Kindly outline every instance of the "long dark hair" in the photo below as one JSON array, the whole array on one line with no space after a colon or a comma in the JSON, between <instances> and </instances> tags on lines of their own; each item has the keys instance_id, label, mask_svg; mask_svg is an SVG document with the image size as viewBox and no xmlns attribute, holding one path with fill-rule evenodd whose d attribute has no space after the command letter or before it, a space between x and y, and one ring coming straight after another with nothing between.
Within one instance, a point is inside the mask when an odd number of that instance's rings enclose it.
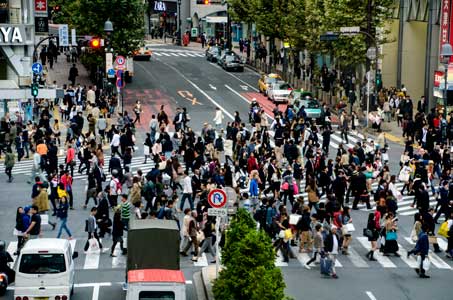
<instances>
[{"instance_id":1,"label":"long dark hair","mask_svg":"<svg viewBox=\"0 0 453 300\"><path fill-rule=\"evenodd\" d=\"M20 214L19 210L24 207L19 206L16 211L16 222L21 220L22 219L21 212Z\"/></svg>"}]
</instances>

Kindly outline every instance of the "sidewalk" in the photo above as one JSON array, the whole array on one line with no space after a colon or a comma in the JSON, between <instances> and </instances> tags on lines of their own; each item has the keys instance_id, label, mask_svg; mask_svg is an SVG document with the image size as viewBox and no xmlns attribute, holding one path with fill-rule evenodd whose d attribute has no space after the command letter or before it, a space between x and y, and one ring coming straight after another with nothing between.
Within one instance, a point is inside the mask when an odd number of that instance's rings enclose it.
<instances>
[{"instance_id":1,"label":"sidewalk","mask_svg":"<svg viewBox=\"0 0 453 300\"><path fill-rule=\"evenodd\" d=\"M49 64L46 65L47 69L47 74L46 79L47 85L52 85L55 80L57 85L60 89L64 84L70 85L70 81L68 80L69 72L70 68L72 67L72 63L66 61L66 56L61 53L58 57L58 62L54 62L53 69L50 69ZM76 65L79 75L76 79L76 87L78 83L79 84L88 86L93 84L92 83L89 77L89 74L85 67L81 64L79 59L79 61Z\"/></svg>"}]
</instances>

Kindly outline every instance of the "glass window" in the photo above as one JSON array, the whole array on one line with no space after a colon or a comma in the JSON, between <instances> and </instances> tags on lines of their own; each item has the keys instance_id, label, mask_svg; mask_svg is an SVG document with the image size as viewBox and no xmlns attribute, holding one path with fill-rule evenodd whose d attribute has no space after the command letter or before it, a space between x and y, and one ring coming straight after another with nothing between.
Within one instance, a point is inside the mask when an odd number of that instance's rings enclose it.
<instances>
[{"instance_id":1,"label":"glass window","mask_svg":"<svg viewBox=\"0 0 453 300\"><path fill-rule=\"evenodd\" d=\"M306 108L319 108L319 104L318 101L314 100L310 100L312 99L308 100L301 100L301 105L302 105Z\"/></svg>"},{"instance_id":2,"label":"glass window","mask_svg":"<svg viewBox=\"0 0 453 300\"><path fill-rule=\"evenodd\" d=\"M23 254L20 263L19 272L27 274L40 274L57 273L61 273L66 271L66 266L65 259L63 254L49 254Z\"/></svg>"},{"instance_id":3,"label":"glass window","mask_svg":"<svg viewBox=\"0 0 453 300\"><path fill-rule=\"evenodd\" d=\"M139 300L150 300L169 299L175 299L175 295L174 292L170 291L141 291L139 294Z\"/></svg>"}]
</instances>

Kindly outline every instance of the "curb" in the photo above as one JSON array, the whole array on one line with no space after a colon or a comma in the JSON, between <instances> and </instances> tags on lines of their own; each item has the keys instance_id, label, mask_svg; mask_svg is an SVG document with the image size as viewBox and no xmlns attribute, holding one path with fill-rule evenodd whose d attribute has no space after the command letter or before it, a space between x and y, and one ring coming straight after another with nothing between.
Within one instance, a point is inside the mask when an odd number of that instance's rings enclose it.
<instances>
[{"instance_id":1,"label":"curb","mask_svg":"<svg viewBox=\"0 0 453 300\"><path fill-rule=\"evenodd\" d=\"M202 280L206 297L207 300L214 300L214 297L212 289L213 288L212 279L212 274L209 274L213 271L211 269L214 267L215 270L215 266L210 266L202 268L201 275Z\"/></svg>"},{"instance_id":2,"label":"curb","mask_svg":"<svg viewBox=\"0 0 453 300\"><path fill-rule=\"evenodd\" d=\"M206 288L204 284L201 271L197 272L196 271L193 275L193 281L194 287L196 294L196 299L199 300L207 300Z\"/></svg>"}]
</instances>

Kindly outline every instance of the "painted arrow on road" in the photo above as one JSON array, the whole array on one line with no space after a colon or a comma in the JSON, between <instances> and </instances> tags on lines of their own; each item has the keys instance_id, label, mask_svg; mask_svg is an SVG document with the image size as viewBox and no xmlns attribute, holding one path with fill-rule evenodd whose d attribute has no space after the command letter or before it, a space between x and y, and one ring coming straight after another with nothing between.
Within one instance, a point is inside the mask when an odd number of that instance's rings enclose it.
<instances>
[{"instance_id":1,"label":"painted arrow on road","mask_svg":"<svg viewBox=\"0 0 453 300\"><path fill-rule=\"evenodd\" d=\"M248 91L248 86L244 85L240 85L240 86L244 91Z\"/></svg>"},{"instance_id":2,"label":"painted arrow on road","mask_svg":"<svg viewBox=\"0 0 453 300\"><path fill-rule=\"evenodd\" d=\"M209 84L210 88L214 90L217 90L217 88L211 84Z\"/></svg>"},{"instance_id":3,"label":"painted arrow on road","mask_svg":"<svg viewBox=\"0 0 453 300\"><path fill-rule=\"evenodd\" d=\"M178 91L178 93L182 98L191 102L193 106L194 105L202 105L202 103L198 101L196 97L192 96L194 95L188 91Z\"/></svg>"}]
</instances>

